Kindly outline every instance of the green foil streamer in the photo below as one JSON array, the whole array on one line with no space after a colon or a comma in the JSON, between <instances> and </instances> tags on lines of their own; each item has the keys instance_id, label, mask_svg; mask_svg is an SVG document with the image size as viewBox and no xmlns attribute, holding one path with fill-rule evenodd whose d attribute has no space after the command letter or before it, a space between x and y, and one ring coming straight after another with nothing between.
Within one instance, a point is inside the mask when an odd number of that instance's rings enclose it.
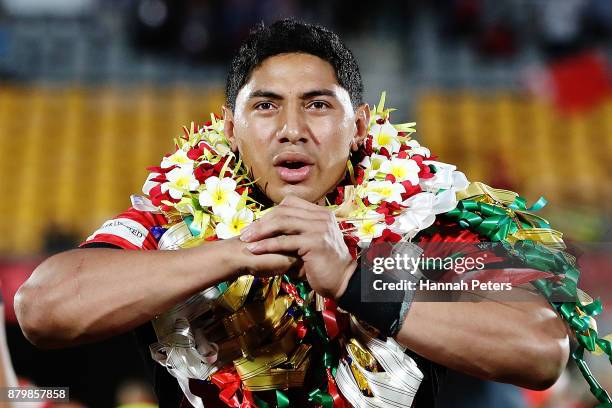
<instances>
[{"instance_id":1,"label":"green foil streamer","mask_svg":"<svg viewBox=\"0 0 612 408\"><path fill-rule=\"evenodd\" d=\"M598 333L590 324L590 320L602 312L602 306L599 300L584 304L577 298L577 284L579 277L579 271L562 251L553 251L536 242L529 240L518 241L513 245L505 239L520 228L525 229L533 228L529 224L521 222L516 218L510 216L511 211L537 211L546 205L546 200L542 197L529 208L524 198L518 197L508 207L498 204L490 204L468 199L461 200L455 209L449 211L445 215L457 220L460 226L481 234L494 242L501 241L512 253L517 255L529 267L553 273L561 278L561 282L552 282L546 278L531 282L546 298L573 330L579 343L577 350L572 353L572 357L590 387L591 391L601 404L597 408L612 408L612 399L593 375L584 359L584 349L593 352L598 347L606 354L612 364L612 346L610 341L598 337ZM558 295L565 296L576 301L558 302L551 300ZM536 225L541 228L551 228L545 220L536 219Z\"/></svg>"}]
</instances>

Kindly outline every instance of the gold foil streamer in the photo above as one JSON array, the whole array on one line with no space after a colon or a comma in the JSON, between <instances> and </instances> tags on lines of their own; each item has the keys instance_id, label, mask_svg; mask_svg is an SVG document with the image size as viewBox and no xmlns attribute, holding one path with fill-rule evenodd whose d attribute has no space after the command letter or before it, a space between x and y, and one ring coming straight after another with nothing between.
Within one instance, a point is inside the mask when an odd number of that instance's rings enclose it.
<instances>
[{"instance_id":1,"label":"gold foil streamer","mask_svg":"<svg viewBox=\"0 0 612 408\"><path fill-rule=\"evenodd\" d=\"M566 247L562 239L562 233L555 230L544 228L533 228L531 229L521 229L510 235L506 238L512 244L519 240L530 240L538 242L544 245L550 249L562 250L566 248Z\"/></svg>"},{"instance_id":2,"label":"gold foil streamer","mask_svg":"<svg viewBox=\"0 0 612 408\"><path fill-rule=\"evenodd\" d=\"M229 286L225 292L218 298L218 306L220 306L231 312L236 312L244 303L254 280L254 276L250 275L242 275L231 284Z\"/></svg>"},{"instance_id":3,"label":"gold foil streamer","mask_svg":"<svg viewBox=\"0 0 612 408\"><path fill-rule=\"evenodd\" d=\"M485 195L492 197L497 201L503 204L508 205L514 202L518 194L508 190L493 188L481 182L472 182L465 190L459 191L456 194L457 200L461 200L475 197Z\"/></svg>"},{"instance_id":4,"label":"gold foil streamer","mask_svg":"<svg viewBox=\"0 0 612 408\"><path fill-rule=\"evenodd\" d=\"M267 372L272 368L277 366L287 361L288 357L296 348L296 334L294 329L288 331L282 339L265 346L260 349L255 356L249 358L243 357L234 361L234 366L242 381L244 381L248 379Z\"/></svg>"},{"instance_id":5,"label":"gold foil streamer","mask_svg":"<svg viewBox=\"0 0 612 408\"><path fill-rule=\"evenodd\" d=\"M273 368L267 373L261 374L244 381L245 388L251 391L263 391L275 389L285 389L293 387L299 387L303 386L305 379L307 370L310 364L310 358L306 357L298 368L290 369Z\"/></svg>"},{"instance_id":6,"label":"gold foil streamer","mask_svg":"<svg viewBox=\"0 0 612 408\"><path fill-rule=\"evenodd\" d=\"M293 301L289 296L281 296L274 299L267 308L265 303L252 303L247 305L235 313L225 317L223 320L225 327L229 336L239 336L257 325L263 329L268 328L272 329L279 324L282 318Z\"/></svg>"},{"instance_id":7,"label":"gold foil streamer","mask_svg":"<svg viewBox=\"0 0 612 408\"><path fill-rule=\"evenodd\" d=\"M361 345L357 339L351 338L347 346L351 356L354 357L354 361L351 361L350 368L359 388L365 396L372 396L372 393L368 386L368 381L355 364L356 363L371 372L378 372L376 359Z\"/></svg>"}]
</instances>

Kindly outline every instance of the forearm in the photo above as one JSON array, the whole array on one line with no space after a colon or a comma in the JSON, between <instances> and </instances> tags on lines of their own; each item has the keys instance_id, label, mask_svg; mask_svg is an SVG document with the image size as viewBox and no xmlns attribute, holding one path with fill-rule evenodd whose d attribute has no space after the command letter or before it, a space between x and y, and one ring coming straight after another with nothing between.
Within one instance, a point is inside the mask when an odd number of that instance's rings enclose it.
<instances>
[{"instance_id":1,"label":"forearm","mask_svg":"<svg viewBox=\"0 0 612 408\"><path fill-rule=\"evenodd\" d=\"M564 324L550 306L538 294L532 301L516 302L505 302L488 299L484 301L441 302L428 302L425 295L420 293L413 303L396 338L402 344L424 357L455 370L485 379L511 383L529 388L542 389L552 385L565 366L569 351L569 342Z\"/></svg>"},{"instance_id":2,"label":"forearm","mask_svg":"<svg viewBox=\"0 0 612 408\"><path fill-rule=\"evenodd\" d=\"M59 347L97 340L127 331L145 322L196 292L231 277L234 271L225 246L228 242L212 242L202 247L175 251L128 251L98 248L73 250L53 256L41 264L16 294L15 309L23 331L33 343L43 347Z\"/></svg>"}]
</instances>

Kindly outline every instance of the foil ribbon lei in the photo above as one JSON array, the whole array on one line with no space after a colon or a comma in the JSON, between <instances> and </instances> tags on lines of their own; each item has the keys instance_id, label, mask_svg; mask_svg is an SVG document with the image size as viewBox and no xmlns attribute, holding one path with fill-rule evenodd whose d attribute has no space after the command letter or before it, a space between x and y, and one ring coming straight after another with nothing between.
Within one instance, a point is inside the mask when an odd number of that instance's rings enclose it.
<instances>
[{"instance_id":1,"label":"foil ribbon lei","mask_svg":"<svg viewBox=\"0 0 612 408\"><path fill-rule=\"evenodd\" d=\"M288 389L304 388L307 400L314 406L326 408L373 407L380 408L410 406L424 376L402 346L390 338L382 339L365 323L338 309L334 303L315 294L305 281L293 280L286 275L264 279L245 274L232 282L225 282L197 293L159 316L152 321L158 340L151 348L152 358L167 369L176 378L188 401L196 408L205 408L195 385L203 380L219 387L219 399L230 407L295 407ZM355 258L372 243L382 241L395 242L411 240L442 216L455 220L463 227L502 244L529 267L552 273L556 279L539 279L532 282L546 297L575 332L580 345L573 357L600 402L609 405L610 398L591 374L583 359L584 349L611 355L610 342L598 336L594 318L601 310L601 302L591 299L577 288L578 272L573 258L567 254L560 233L551 229L547 221L533 213L547 203L542 198L530 207L514 192L492 188L482 183L470 183L455 166L437 161L428 150L410 137L414 123L393 125L389 122L390 109L384 109L385 93L374 108L368 136L360 149L347 164L349 180L332 193L328 208L334 212L350 252ZM153 168L143 187L144 196L131 196L134 209L164 214L169 223L156 231L159 250L175 250L202 245L211 240L231 238L268 210L250 196L253 180L231 151L223 132L223 121L211 114L211 121L201 126L184 128L184 136L175 139L176 151L164 157L160 166ZM556 302L556 296L573 296L574 301Z\"/></svg>"},{"instance_id":2,"label":"foil ribbon lei","mask_svg":"<svg viewBox=\"0 0 612 408\"><path fill-rule=\"evenodd\" d=\"M496 189L479 182L474 182L466 189L456 194L459 202L456 208L446 213L445 216L457 220L461 226L483 235L492 241L501 242L507 246L508 250L518 257L529 267L554 274L558 279L539 279L531 282L549 301L573 331L579 344L571 356L590 387L591 391L600 403L599 407L612 407L612 399L593 375L584 359L585 350L595 353L606 354L612 364L612 345L608 339L599 337L594 317L601 313L602 307L600 300L594 300L584 292L577 288L579 273L573 256L564 252L565 246L560 232L552 229L547 221L532 213L546 205L546 200L541 197L531 207L527 207L526 200L513 191Z\"/></svg>"}]
</instances>

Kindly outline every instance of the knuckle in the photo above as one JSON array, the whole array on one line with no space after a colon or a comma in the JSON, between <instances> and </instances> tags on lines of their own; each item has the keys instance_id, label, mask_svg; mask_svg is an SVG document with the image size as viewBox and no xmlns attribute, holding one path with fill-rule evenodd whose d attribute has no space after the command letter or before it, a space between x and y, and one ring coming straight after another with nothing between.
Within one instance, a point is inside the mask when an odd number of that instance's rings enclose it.
<instances>
[{"instance_id":1,"label":"knuckle","mask_svg":"<svg viewBox=\"0 0 612 408\"><path fill-rule=\"evenodd\" d=\"M315 225L315 229L320 233L323 233L327 231L328 229L328 223L324 221L317 221Z\"/></svg>"}]
</instances>

